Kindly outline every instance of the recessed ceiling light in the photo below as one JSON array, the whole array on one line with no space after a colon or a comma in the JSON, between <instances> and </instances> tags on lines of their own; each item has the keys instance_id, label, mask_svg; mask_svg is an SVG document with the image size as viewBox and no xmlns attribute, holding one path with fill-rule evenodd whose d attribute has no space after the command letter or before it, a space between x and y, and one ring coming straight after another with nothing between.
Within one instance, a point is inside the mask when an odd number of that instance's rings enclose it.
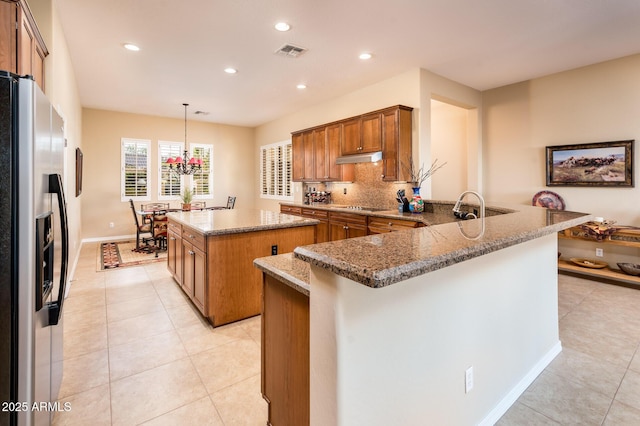
<instances>
[{"instance_id":1,"label":"recessed ceiling light","mask_svg":"<svg viewBox=\"0 0 640 426\"><path fill-rule=\"evenodd\" d=\"M289 24L285 22L279 22L275 24L274 28L278 31L285 32L289 30L291 28Z\"/></svg>"},{"instance_id":2,"label":"recessed ceiling light","mask_svg":"<svg viewBox=\"0 0 640 426\"><path fill-rule=\"evenodd\" d=\"M233 74L237 73L237 70L235 68L229 67L227 68L225 68L224 71L229 74Z\"/></svg>"},{"instance_id":3,"label":"recessed ceiling light","mask_svg":"<svg viewBox=\"0 0 640 426\"><path fill-rule=\"evenodd\" d=\"M301 83L302 84L298 84L297 87L296 85L297 89L306 89L307 87L306 85Z\"/></svg>"},{"instance_id":4,"label":"recessed ceiling light","mask_svg":"<svg viewBox=\"0 0 640 426\"><path fill-rule=\"evenodd\" d=\"M367 60L371 58L372 56L372 54L370 53L364 52L366 53L361 53L359 56L359 58L363 60Z\"/></svg>"},{"instance_id":5,"label":"recessed ceiling light","mask_svg":"<svg viewBox=\"0 0 640 426\"><path fill-rule=\"evenodd\" d=\"M130 43L125 43L124 46L125 49L132 51L139 51L140 49L138 46Z\"/></svg>"}]
</instances>

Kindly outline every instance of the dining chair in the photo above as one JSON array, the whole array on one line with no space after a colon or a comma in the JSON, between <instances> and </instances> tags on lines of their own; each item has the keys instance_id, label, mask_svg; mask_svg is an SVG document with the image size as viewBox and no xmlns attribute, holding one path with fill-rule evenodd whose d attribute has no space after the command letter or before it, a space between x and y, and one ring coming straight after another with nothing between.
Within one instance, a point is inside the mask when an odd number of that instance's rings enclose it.
<instances>
[{"instance_id":1,"label":"dining chair","mask_svg":"<svg viewBox=\"0 0 640 426\"><path fill-rule=\"evenodd\" d=\"M153 240L152 225L151 223L140 223L134 204L132 199L130 199L130 205L134 218L136 229L136 248L132 251L141 252L143 251L148 252L150 249L149 242ZM144 237L144 234L149 234L149 237Z\"/></svg>"},{"instance_id":2,"label":"dining chair","mask_svg":"<svg viewBox=\"0 0 640 426\"><path fill-rule=\"evenodd\" d=\"M152 215L152 232L154 243L155 256L158 257L158 251L163 251L167 249L167 237L168 219L165 210L155 210Z\"/></svg>"},{"instance_id":3,"label":"dining chair","mask_svg":"<svg viewBox=\"0 0 640 426\"><path fill-rule=\"evenodd\" d=\"M144 211L151 212L161 210L165 211L165 212L169 210L169 203L161 203L155 202L157 203L153 203L141 204L141 210Z\"/></svg>"},{"instance_id":4,"label":"dining chair","mask_svg":"<svg viewBox=\"0 0 640 426\"><path fill-rule=\"evenodd\" d=\"M234 196L229 196L228 198L227 205L226 209L233 209L235 205L236 197Z\"/></svg>"},{"instance_id":5,"label":"dining chair","mask_svg":"<svg viewBox=\"0 0 640 426\"><path fill-rule=\"evenodd\" d=\"M200 202L192 202L191 205L191 209L205 209L206 207L206 202L202 201L198 201Z\"/></svg>"}]
</instances>

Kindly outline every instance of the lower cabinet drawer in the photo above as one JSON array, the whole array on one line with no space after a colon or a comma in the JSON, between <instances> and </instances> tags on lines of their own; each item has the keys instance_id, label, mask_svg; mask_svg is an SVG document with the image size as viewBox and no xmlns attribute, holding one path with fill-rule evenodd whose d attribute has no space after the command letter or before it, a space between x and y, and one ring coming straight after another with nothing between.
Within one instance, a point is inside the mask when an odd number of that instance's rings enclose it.
<instances>
[{"instance_id":1,"label":"lower cabinet drawer","mask_svg":"<svg viewBox=\"0 0 640 426\"><path fill-rule=\"evenodd\" d=\"M184 227L182 232L182 236L183 240L189 241L193 245L203 251L205 251L206 239L204 235L197 232L189 228Z\"/></svg>"}]
</instances>

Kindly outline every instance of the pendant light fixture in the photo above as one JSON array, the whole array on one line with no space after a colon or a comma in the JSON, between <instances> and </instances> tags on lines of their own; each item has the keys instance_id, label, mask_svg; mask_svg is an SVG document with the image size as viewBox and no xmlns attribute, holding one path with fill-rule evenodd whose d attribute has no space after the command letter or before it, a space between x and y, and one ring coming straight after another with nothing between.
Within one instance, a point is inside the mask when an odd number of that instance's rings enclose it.
<instances>
[{"instance_id":1,"label":"pendant light fixture","mask_svg":"<svg viewBox=\"0 0 640 426\"><path fill-rule=\"evenodd\" d=\"M178 156L174 158L169 157L165 163L169 165L169 169L179 175L190 175L202 169L203 160L199 158L189 158L187 149L185 149L183 155L182 157ZM185 148L187 147L187 108L189 104L183 103L185 111Z\"/></svg>"}]
</instances>

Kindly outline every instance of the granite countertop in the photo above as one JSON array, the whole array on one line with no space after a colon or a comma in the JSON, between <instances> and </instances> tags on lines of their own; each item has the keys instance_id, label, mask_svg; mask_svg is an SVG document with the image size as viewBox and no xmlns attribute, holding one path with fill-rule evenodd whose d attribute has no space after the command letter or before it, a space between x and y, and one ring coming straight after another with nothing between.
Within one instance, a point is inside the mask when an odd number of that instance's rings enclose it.
<instances>
[{"instance_id":1,"label":"granite countertop","mask_svg":"<svg viewBox=\"0 0 640 426\"><path fill-rule=\"evenodd\" d=\"M594 219L588 214L521 205L499 208L513 213L500 214L480 219L443 223L401 232L395 232L298 247L294 251L295 257L367 286L377 288L386 286L504 248L557 232Z\"/></svg>"},{"instance_id":2,"label":"granite countertop","mask_svg":"<svg viewBox=\"0 0 640 426\"><path fill-rule=\"evenodd\" d=\"M280 213L272 211L255 209L223 209L219 210L210 210L171 212L166 215L172 220L206 235L222 235L294 227L316 225L320 221Z\"/></svg>"},{"instance_id":3,"label":"granite countertop","mask_svg":"<svg viewBox=\"0 0 640 426\"><path fill-rule=\"evenodd\" d=\"M452 213L453 206L455 205L455 201L435 200L428 200L425 204L425 212L419 214L407 212L399 212L398 209L380 210L372 211L365 208L359 210L340 205L319 203L307 204L284 202L280 203L281 205L305 208L310 208L332 212L350 213L368 216L411 221L423 223L428 226L460 221L460 219L455 218ZM508 208L491 206L486 208L487 217L504 213L511 213L516 211ZM478 204L464 202L462 205L462 210L469 209L469 206L477 208Z\"/></svg>"},{"instance_id":4,"label":"granite countertop","mask_svg":"<svg viewBox=\"0 0 640 426\"><path fill-rule=\"evenodd\" d=\"M292 252L279 255L255 259L254 264L258 269L308 296L310 295L309 275L310 269L310 264L294 257Z\"/></svg>"}]
</instances>

